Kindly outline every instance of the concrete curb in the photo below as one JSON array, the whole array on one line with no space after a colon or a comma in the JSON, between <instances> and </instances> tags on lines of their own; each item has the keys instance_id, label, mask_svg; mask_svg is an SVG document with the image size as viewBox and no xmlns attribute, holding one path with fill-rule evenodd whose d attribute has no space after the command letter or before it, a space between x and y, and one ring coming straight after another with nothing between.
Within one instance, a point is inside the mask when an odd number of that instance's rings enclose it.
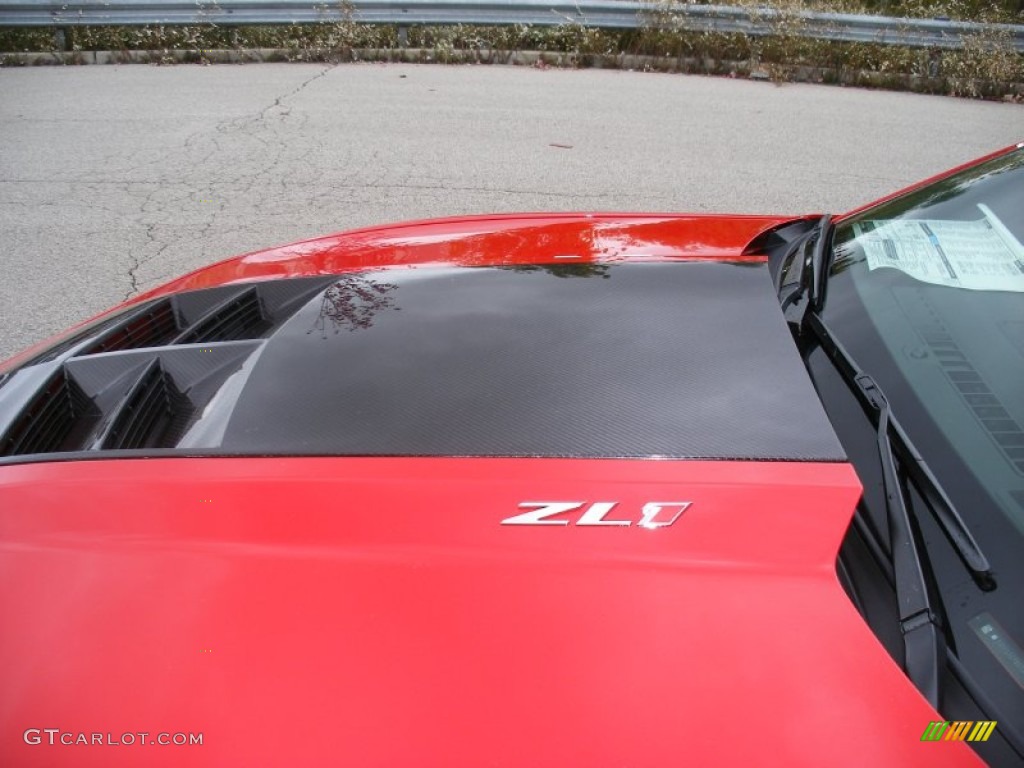
<instances>
[{"instance_id":1,"label":"concrete curb","mask_svg":"<svg viewBox=\"0 0 1024 768\"><path fill-rule=\"evenodd\" d=\"M324 49L308 48L263 48L259 49L187 49L0 53L0 66L53 66L131 64L167 65L180 64L243 64L267 62L365 62L467 64L512 66L616 69L635 71L712 75L768 81L780 84L787 82L805 82L937 94L946 94L969 91L987 98L1024 103L1024 83L1007 83L987 81L954 81L950 78L797 65L761 64L755 62L686 57L662 57L632 54L605 55L534 51L462 50L440 51L434 49L400 48Z\"/></svg>"}]
</instances>

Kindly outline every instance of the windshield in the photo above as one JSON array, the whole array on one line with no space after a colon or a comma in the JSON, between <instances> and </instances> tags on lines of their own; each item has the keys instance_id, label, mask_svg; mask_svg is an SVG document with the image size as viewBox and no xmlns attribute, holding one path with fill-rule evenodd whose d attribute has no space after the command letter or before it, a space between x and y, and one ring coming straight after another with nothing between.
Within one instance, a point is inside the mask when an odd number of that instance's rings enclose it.
<instances>
[{"instance_id":1,"label":"windshield","mask_svg":"<svg viewBox=\"0 0 1024 768\"><path fill-rule=\"evenodd\" d=\"M950 648L1005 712L1024 712L1024 556L1024 245L1024 149L1019 148L841 221L835 228L826 297L822 316L856 361L884 390L895 414L965 520L992 565L999 588L989 593L977 588L929 517L922 516L921 533L945 609Z\"/></svg>"}]
</instances>

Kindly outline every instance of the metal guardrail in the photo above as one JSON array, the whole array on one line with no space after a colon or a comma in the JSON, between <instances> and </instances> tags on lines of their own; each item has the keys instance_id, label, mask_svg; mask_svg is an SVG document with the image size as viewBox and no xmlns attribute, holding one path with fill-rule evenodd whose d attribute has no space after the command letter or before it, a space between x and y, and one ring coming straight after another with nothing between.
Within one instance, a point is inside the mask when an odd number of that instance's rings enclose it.
<instances>
[{"instance_id":1,"label":"metal guardrail","mask_svg":"<svg viewBox=\"0 0 1024 768\"><path fill-rule=\"evenodd\" d=\"M610 29L668 28L696 32L739 33L758 36L778 35L783 26L788 34L835 41L882 43L914 47L961 48L966 38L1004 34L1020 53L1024 53L1024 25L991 25L943 20L912 19L811 12L787 14L767 8L685 4L670 6L632 0L581 0L574 2L535 0L355 0L348 2L314 3L309 0L81 0L0 0L0 26L27 27L54 27L130 25L279 25L350 21L365 24L396 25L402 30L419 25L514 25L553 26L571 24Z\"/></svg>"}]
</instances>

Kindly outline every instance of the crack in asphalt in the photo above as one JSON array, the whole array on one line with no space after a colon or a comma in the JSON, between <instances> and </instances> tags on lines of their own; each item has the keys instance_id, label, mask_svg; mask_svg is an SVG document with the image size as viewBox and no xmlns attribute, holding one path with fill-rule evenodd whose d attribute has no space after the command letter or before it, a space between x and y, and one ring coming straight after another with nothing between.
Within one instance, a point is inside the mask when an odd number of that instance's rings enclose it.
<instances>
[{"instance_id":1,"label":"crack in asphalt","mask_svg":"<svg viewBox=\"0 0 1024 768\"><path fill-rule=\"evenodd\" d=\"M138 222L146 227L145 234L147 241L146 245L156 243L158 247L156 256L163 252L170 244L158 241L155 232L158 222L144 222L145 217L149 213L148 209L160 188L156 185L145 197L139 206ZM134 251L129 244L127 251L129 266L127 273L129 286L122 300L126 301L139 292L138 275L138 270L144 262L142 255Z\"/></svg>"},{"instance_id":2,"label":"crack in asphalt","mask_svg":"<svg viewBox=\"0 0 1024 768\"><path fill-rule=\"evenodd\" d=\"M264 115L271 109L278 106L281 106L281 102L298 94L318 79L323 78L329 72L337 67L339 63L332 63L325 67L318 73L310 77L290 92L274 99L274 103L262 111Z\"/></svg>"},{"instance_id":3,"label":"crack in asphalt","mask_svg":"<svg viewBox=\"0 0 1024 768\"><path fill-rule=\"evenodd\" d=\"M127 182L135 185L145 183L156 184L139 205L135 218L137 226L144 228L145 242L137 248L128 247L127 288L124 301L140 292L139 272L142 266L157 259L173 245L161 231L167 223L163 204L152 210L159 194L173 188L183 188L191 191L187 196L193 203L216 203L188 241L202 242L214 228L219 215L225 211L224 196L214 193L217 186L237 187L236 196L244 196L278 168L288 147L287 139L274 128L292 115L292 109L285 104L339 65L333 62L286 92L275 97L270 104L248 115L219 122L211 128L204 127L189 134L180 146L185 156L180 162L185 168L207 168L216 157L225 151L219 138L226 135L237 141L242 138L257 142L260 146L255 150L265 156L261 167L253 172L239 174L234 179L205 181L205 188L197 188L193 182L161 179L155 182ZM286 179L279 178L282 194L288 194ZM152 161L139 163L132 171L152 166Z\"/></svg>"}]
</instances>

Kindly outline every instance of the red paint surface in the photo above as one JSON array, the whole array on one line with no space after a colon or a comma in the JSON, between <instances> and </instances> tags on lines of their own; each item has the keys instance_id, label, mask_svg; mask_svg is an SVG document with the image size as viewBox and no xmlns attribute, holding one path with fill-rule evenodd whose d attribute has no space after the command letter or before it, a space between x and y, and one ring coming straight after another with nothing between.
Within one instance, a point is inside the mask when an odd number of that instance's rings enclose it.
<instances>
[{"instance_id":1,"label":"red paint surface","mask_svg":"<svg viewBox=\"0 0 1024 768\"><path fill-rule=\"evenodd\" d=\"M145 295L160 295L167 292L248 280L337 273L357 269L438 263L474 266L508 264L613 262L628 259L703 259L738 258L744 246L759 233L789 217L608 214L518 214L514 215L457 218L399 224L332 235L238 257L194 272Z\"/></svg>"},{"instance_id":2,"label":"red paint surface","mask_svg":"<svg viewBox=\"0 0 1024 768\"><path fill-rule=\"evenodd\" d=\"M861 489L851 467L841 464L519 459L165 459L32 464L0 468L0 609L5 629L0 635L0 766L236 765L613 766L720 765L970 765L978 762L966 744L919 742L934 714L864 625L837 582L833 561ZM633 519L647 501L689 501L693 504L671 528L502 527L521 501L619 501L614 515ZM58 728L68 733L203 732L203 746L70 746L23 743L25 728Z\"/></svg>"},{"instance_id":3,"label":"red paint surface","mask_svg":"<svg viewBox=\"0 0 1024 768\"><path fill-rule=\"evenodd\" d=\"M629 259L740 259L743 247L758 234L788 217L612 214L557 214L547 213L468 217L396 224L332 235L231 258L203 268L147 292L80 325L90 323L119 308L178 291L210 287L234 282L340 273L351 270L436 264L481 265L614 262ZM19 364L51 345L57 337L43 342L0 364L0 373Z\"/></svg>"}]
</instances>

